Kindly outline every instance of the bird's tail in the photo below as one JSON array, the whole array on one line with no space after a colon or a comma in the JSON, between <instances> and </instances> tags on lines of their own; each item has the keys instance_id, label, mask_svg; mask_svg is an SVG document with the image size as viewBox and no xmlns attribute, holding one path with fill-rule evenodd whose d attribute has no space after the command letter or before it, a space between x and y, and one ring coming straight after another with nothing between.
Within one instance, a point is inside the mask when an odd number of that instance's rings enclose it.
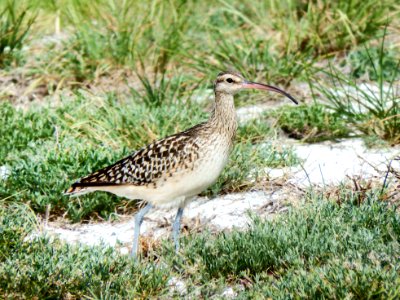
<instances>
[{"instance_id":1,"label":"bird's tail","mask_svg":"<svg viewBox=\"0 0 400 300\"><path fill-rule=\"evenodd\" d=\"M82 195L87 193L90 192L87 187L83 186L78 186L74 184L66 190L64 191L64 195L75 196Z\"/></svg>"}]
</instances>

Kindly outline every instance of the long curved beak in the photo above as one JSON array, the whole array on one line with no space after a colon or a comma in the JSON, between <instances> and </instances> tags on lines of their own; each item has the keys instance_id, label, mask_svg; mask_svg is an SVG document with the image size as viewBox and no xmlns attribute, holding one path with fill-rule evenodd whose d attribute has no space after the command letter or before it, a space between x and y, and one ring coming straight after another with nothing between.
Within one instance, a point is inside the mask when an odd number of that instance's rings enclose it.
<instances>
[{"instance_id":1,"label":"long curved beak","mask_svg":"<svg viewBox=\"0 0 400 300\"><path fill-rule=\"evenodd\" d=\"M276 87L264 84L257 83L253 82L244 82L242 85L243 88L250 89L255 89L273 91L279 93L287 97L293 101L297 106L298 102L298 101L289 94L282 90Z\"/></svg>"}]
</instances>

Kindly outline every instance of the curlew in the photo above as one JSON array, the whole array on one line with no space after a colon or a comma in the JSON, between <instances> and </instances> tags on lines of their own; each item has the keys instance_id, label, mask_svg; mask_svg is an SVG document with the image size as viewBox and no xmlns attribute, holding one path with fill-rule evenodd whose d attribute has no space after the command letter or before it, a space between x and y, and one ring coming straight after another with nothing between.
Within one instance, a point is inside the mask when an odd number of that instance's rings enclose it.
<instances>
[{"instance_id":1,"label":"curlew","mask_svg":"<svg viewBox=\"0 0 400 300\"><path fill-rule=\"evenodd\" d=\"M99 170L76 181L64 194L71 195L78 195L95 191L103 191L112 193L118 196L145 201L145 205L136 215L132 251L132 256L137 256L140 228L144 217L152 207L177 207L177 213L172 226L172 233L176 251L179 251L179 239L180 223L184 208L194 197L215 182L226 164L232 148L237 127L237 122L234 101L234 95L244 89L257 89L277 92L287 97L297 104L296 100L290 95L282 90L269 85L246 81L242 75L234 72L223 72L218 75L214 85L215 101L211 115L208 120L189 129L154 142L112 165Z\"/></svg>"}]
</instances>

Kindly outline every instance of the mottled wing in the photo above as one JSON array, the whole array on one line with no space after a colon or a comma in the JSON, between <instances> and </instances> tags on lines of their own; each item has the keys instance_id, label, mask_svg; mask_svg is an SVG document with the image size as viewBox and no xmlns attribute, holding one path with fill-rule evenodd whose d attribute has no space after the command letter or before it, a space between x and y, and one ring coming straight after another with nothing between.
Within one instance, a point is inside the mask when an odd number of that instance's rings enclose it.
<instances>
[{"instance_id":1,"label":"mottled wing","mask_svg":"<svg viewBox=\"0 0 400 300\"><path fill-rule=\"evenodd\" d=\"M197 157L199 147L193 135L181 133L181 134L171 136L148 145L140 150L108 167L102 169L82 178L73 184L66 192L66 194L72 194L81 190L86 187L130 184L139 186L152 184L157 187L157 180L164 176L170 176L179 169L184 168L186 169L192 167L194 161Z\"/></svg>"}]
</instances>

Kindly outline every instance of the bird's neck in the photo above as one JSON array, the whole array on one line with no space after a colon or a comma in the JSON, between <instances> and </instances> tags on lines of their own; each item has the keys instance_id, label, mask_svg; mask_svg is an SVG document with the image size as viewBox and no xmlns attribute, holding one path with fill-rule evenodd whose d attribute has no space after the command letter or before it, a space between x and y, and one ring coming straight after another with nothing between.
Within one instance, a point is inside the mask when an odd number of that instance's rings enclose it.
<instances>
[{"instance_id":1,"label":"bird's neck","mask_svg":"<svg viewBox=\"0 0 400 300\"><path fill-rule=\"evenodd\" d=\"M236 112L234 104L234 100L233 95L219 92L215 92L215 102L213 110L210 118L208 123L213 127L219 132L227 136L233 140L237 129L237 121Z\"/></svg>"}]
</instances>

